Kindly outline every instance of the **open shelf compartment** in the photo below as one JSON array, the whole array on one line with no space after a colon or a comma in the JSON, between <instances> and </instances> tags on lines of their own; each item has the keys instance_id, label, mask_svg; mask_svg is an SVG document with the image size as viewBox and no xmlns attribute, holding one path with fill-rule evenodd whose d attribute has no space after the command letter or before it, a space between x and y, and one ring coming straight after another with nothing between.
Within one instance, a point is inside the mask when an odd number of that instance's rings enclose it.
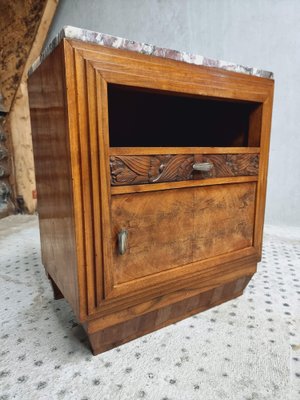
<instances>
[{"instance_id":1,"label":"open shelf compartment","mask_svg":"<svg viewBox=\"0 0 300 400\"><path fill-rule=\"evenodd\" d=\"M160 90L156 90L113 84L108 84L109 139L111 148L128 147L138 148L159 147L199 147L234 148L260 147L260 123L257 119L261 107L260 103L203 97L204 96L190 95ZM255 118L255 129L253 129L253 122Z\"/></svg>"}]
</instances>

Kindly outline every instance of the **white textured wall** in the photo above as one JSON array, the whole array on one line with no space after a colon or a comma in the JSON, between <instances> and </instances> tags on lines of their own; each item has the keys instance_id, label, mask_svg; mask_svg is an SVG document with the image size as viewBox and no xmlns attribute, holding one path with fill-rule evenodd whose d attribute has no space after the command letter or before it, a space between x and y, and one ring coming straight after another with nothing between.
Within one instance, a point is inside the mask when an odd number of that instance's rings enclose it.
<instances>
[{"instance_id":1,"label":"white textured wall","mask_svg":"<svg viewBox=\"0 0 300 400\"><path fill-rule=\"evenodd\" d=\"M271 224L292 225L300 225L300 0L61 0L49 35L48 42L63 25L72 25L163 46L197 53L214 58L218 58L273 71L276 79L268 187L266 222Z\"/></svg>"}]
</instances>

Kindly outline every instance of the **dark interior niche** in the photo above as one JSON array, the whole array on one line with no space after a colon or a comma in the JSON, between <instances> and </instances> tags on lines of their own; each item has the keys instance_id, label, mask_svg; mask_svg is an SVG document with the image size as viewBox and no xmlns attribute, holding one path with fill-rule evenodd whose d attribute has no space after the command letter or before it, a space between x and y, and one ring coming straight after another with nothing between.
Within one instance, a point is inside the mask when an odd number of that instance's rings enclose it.
<instances>
[{"instance_id":1,"label":"dark interior niche","mask_svg":"<svg viewBox=\"0 0 300 400\"><path fill-rule=\"evenodd\" d=\"M248 145L249 118L252 111L257 107L256 103L239 102L193 96L169 92L124 86L112 84L108 84L108 104L110 147L239 147Z\"/></svg>"}]
</instances>

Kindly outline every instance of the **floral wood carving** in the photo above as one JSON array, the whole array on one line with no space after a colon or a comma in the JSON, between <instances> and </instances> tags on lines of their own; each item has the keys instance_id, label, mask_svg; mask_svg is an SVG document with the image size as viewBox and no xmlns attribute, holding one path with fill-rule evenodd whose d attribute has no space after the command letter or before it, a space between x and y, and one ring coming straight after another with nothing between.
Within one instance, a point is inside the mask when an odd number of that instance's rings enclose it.
<instances>
[{"instance_id":1,"label":"floral wood carving","mask_svg":"<svg viewBox=\"0 0 300 400\"><path fill-rule=\"evenodd\" d=\"M244 176L254 176L258 174L259 156L256 154L222 154L190 155L144 155L122 156L110 156L111 182L112 186L166 182L211 178L215 177ZM208 172L193 171L193 164L196 162L209 162L213 164L212 170Z\"/></svg>"},{"instance_id":2,"label":"floral wood carving","mask_svg":"<svg viewBox=\"0 0 300 400\"><path fill-rule=\"evenodd\" d=\"M195 172L194 175L194 179L199 179L217 177L244 176L254 176L258 175L259 162L259 158L258 154L212 154L207 155L195 156L197 158L197 162L207 162L213 163L214 167L211 171L199 173ZM199 159L200 156L201 161Z\"/></svg>"},{"instance_id":3,"label":"floral wood carving","mask_svg":"<svg viewBox=\"0 0 300 400\"><path fill-rule=\"evenodd\" d=\"M112 185L138 184L188 180L192 179L194 158L193 155L153 155L149 156L120 156L110 157L111 179Z\"/></svg>"}]
</instances>

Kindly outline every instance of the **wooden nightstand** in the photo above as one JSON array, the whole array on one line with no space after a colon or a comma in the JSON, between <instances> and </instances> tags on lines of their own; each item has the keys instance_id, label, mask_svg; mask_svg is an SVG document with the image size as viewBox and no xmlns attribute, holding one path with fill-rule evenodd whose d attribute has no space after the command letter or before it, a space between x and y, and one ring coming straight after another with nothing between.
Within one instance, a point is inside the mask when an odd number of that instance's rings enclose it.
<instances>
[{"instance_id":1,"label":"wooden nightstand","mask_svg":"<svg viewBox=\"0 0 300 400\"><path fill-rule=\"evenodd\" d=\"M68 27L50 54L42 61L29 78L29 93L36 173L43 263L53 286L56 297L65 297L88 334L94 355L108 349L240 295L254 273L261 254L272 103L274 81L270 78L229 71L225 69L193 64L198 56L181 55L186 62L172 60L182 53L153 48L152 52L144 45ZM258 70L257 75L269 74Z\"/></svg>"}]
</instances>

